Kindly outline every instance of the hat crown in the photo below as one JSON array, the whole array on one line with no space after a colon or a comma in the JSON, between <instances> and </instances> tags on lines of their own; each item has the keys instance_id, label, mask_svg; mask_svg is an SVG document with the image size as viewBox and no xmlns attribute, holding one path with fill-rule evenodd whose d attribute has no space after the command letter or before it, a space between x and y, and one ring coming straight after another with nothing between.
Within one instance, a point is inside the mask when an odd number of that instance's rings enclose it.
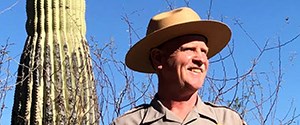
<instances>
[{"instance_id":1,"label":"hat crown","mask_svg":"<svg viewBox=\"0 0 300 125\"><path fill-rule=\"evenodd\" d=\"M165 12L162 13L157 15L152 18L151 19L148 25L148 27L146 35L148 35L152 33L171 26L188 22L198 21L202 20L201 19L197 13L190 8L184 7L176 9L175 9L171 11Z\"/></svg>"}]
</instances>

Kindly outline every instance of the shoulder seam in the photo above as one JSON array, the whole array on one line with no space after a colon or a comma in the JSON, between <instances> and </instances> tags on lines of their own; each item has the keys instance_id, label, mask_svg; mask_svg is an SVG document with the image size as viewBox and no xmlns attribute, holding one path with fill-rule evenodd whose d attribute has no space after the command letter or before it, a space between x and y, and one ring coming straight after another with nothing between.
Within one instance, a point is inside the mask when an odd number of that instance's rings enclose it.
<instances>
[{"instance_id":1,"label":"shoulder seam","mask_svg":"<svg viewBox=\"0 0 300 125\"><path fill-rule=\"evenodd\" d=\"M247 125L240 113L235 110L234 110L229 107L220 105L216 105L210 102L204 102L205 104L215 108L223 108L234 112L239 116L243 123L243 125Z\"/></svg>"},{"instance_id":2,"label":"shoulder seam","mask_svg":"<svg viewBox=\"0 0 300 125\"><path fill-rule=\"evenodd\" d=\"M139 110L142 109L150 107L150 104L142 104L140 105L135 107L124 113L123 116L128 115L126 114L130 114Z\"/></svg>"}]
</instances>

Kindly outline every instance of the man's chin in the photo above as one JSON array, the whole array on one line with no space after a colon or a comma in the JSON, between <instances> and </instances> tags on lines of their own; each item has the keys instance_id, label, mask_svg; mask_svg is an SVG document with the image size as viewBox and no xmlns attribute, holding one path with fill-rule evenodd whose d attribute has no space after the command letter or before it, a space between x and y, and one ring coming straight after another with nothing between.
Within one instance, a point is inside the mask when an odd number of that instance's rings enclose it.
<instances>
[{"instance_id":1,"label":"man's chin","mask_svg":"<svg viewBox=\"0 0 300 125\"><path fill-rule=\"evenodd\" d=\"M204 84L198 82L196 83L191 83L187 84L190 91L198 91L201 87L202 89L202 85Z\"/></svg>"}]
</instances>

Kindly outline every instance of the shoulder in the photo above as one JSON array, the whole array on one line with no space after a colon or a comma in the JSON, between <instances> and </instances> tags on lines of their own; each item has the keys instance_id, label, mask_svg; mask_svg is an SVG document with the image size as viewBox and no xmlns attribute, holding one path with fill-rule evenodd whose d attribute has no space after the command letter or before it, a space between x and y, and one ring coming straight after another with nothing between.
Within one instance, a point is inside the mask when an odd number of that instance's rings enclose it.
<instances>
[{"instance_id":1,"label":"shoulder","mask_svg":"<svg viewBox=\"0 0 300 125\"><path fill-rule=\"evenodd\" d=\"M240 114L236 111L228 107L224 106L217 105L209 102L204 102L207 106L211 107L211 108L214 112L219 122L223 123L224 124L231 124L238 125L238 124L242 125L246 125L245 121L243 119Z\"/></svg>"},{"instance_id":2,"label":"shoulder","mask_svg":"<svg viewBox=\"0 0 300 125\"><path fill-rule=\"evenodd\" d=\"M217 105L210 102L205 102L203 103L210 107L214 109L214 110L227 111L231 113L233 113L239 115L239 113L232 109L226 106Z\"/></svg>"},{"instance_id":3,"label":"shoulder","mask_svg":"<svg viewBox=\"0 0 300 125\"><path fill-rule=\"evenodd\" d=\"M134 124L139 124L143 118L145 114L145 113L150 106L149 104L144 104L140 105L128 111L121 116L115 119L111 125L117 125Z\"/></svg>"}]
</instances>

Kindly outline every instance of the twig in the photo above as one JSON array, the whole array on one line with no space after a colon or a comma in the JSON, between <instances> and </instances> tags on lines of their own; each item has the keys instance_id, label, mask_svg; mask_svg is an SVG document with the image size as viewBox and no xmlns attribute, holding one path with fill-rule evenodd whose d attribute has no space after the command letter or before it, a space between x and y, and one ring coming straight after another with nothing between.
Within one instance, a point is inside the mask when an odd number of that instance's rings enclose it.
<instances>
[{"instance_id":1,"label":"twig","mask_svg":"<svg viewBox=\"0 0 300 125\"><path fill-rule=\"evenodd\" d=\"M18 4L19 0L17 1L8 7L1 11L0 10L0 15L7 11L12 9L12 8Z\"/></svg>"}]
</instances>

